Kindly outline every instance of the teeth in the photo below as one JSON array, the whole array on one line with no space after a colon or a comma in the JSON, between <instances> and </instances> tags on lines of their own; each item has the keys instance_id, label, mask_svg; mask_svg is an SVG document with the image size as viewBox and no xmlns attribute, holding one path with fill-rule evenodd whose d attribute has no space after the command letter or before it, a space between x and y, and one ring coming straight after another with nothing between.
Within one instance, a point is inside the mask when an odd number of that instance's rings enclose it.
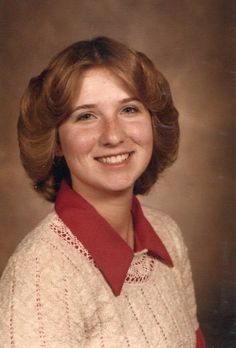
<instances>
[{"instance_id":1,"label":"teeth","mask_svg":"<svg viewBox=\"0 0 236 348\"><path fill-rule=\"evenodd\" d=\"M128 152L127 154L123 154L115 156L106 157L102 157L98 158L99 161L103 163L110 164L117 164L121 163L126 160L127 160L129 156Z\"/></svg>"}]
</instances>

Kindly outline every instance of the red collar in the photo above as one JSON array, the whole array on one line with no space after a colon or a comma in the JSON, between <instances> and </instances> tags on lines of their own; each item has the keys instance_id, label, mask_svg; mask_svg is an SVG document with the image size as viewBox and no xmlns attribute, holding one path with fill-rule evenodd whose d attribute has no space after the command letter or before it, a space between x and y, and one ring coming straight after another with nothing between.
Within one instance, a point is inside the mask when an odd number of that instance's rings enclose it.
<instances>
[{"instance_id":1,"label":"red collar","mask_svg":"<svg viewBox=\"0 0 236 348\"><path fill-rule=\"evenodd\" d=\"M61 187L58 193L55 205L55 209L58 215L65 224L79 240L88 251L93 258L97 266L117 297L120 293L134 255L134 252L111 226L95 209L94 207L76 192L72 190L66 182L62 182ZM140 251L144 249L148 249L149 253L156 257L169 266L173 268L173 263L165 247L143 214L140 204L135 195L132 204L132 211L135 233L135 252Z\"/></svg>"}]
</instances>

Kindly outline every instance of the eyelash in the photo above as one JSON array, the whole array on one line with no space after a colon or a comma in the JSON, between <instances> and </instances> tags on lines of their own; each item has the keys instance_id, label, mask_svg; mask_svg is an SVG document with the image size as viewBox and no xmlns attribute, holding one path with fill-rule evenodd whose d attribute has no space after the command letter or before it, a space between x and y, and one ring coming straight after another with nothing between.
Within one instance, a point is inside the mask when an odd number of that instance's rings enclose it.
<instances>
[{"instance_id":1,"label":"eyelash","mask_svg":"<svg viewBox=\"0 0 236 348\"><path fill-rule=\"evenodd\" d=\"M123 112L130 113L134 113L139 111L137 107L135 106L127 106L123 108L122 111ZM129 111L127 111L128 108Z\"/></svg>"},{"instance_id":2,"label":"eyelash","mask_svg":"<svg viewBox=\"0 0 236 348\"><path fill-rule=\"evenodd\" d=\"M93 114L89 112L85 112L85 113L80 114L76 117L76 121L86 121L90 119L94 116ZM122 110L122 112L129 114L132 114L137 112L140 110L135 106L125 106Z\"/></svg>"},{"instance_id":3,"label":"eyelash","mask_svg":"<svg viewBox=\"0 0 236 348\"><path fill-rule=\"evenodd\" d=\"M76 121L85 121L90 119L93 115L92 113L87 112L85 113L80 114L76 117Z\"/></svg>"}]
</instances>

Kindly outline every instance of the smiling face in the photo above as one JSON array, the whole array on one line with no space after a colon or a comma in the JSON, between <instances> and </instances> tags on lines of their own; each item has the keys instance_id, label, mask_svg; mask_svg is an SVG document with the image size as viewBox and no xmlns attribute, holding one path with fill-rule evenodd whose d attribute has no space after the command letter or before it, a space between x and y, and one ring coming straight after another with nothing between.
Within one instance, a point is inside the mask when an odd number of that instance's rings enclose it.
<instances>
[{"instance_id":1,"label":"smiling face","mask_svg":"<svg viewBox=\"0 0 236 348\"><path fill-rule=\"evenodd\" d=\"M72 113L59 128L60 154L64 156L70 171L73 189L86 197L91 197L121 192L132 193L134 184L137 179L145 170L151 158L153 146L153 134L150 114L143 104L134 96L123 81L108 69L102 68L93 68L85 72L78 88L78 93Z\"/></svg>"}]
</instances>

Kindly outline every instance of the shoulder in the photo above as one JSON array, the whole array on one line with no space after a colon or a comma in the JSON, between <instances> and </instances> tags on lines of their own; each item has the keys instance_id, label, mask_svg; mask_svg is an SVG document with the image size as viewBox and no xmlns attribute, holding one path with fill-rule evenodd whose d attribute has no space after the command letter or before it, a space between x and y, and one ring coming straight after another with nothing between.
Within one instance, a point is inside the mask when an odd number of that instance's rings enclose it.
<instances>
[{"instance_id":1,"label":"shoulder","mask_svg":"<svg viewBox=\"0 0 236 348\"><path fill-rule=\"evenodd\" d=\"M44 332L49 335L52 342L64 342L66 336L64 328L66 328L68 311L69 306L76 308L76 318L80 317L78 301L75 303L72 295L72 300L68 294L81 293L85 302L87 299L83 286L82 278L86 273L86 266L88 270L89 268L84 258L73 245L73 237L62 222L55 213L51 213L31 232L23 239L9 260L0 280L0 331L2 330L2 340L9 343L11 338L9 332L13 329L19 347L27 346L32 348L41 338L42 328L46 327ZM63 236L71 238L71 242L66 242ZM60 324L61 330L56 329Z\"/></svg>"},{"instance_id":2,"label":"shoulder","mask_svg":"<svg viewBox=\"0 0 236 348\"><path fill-rule=\"evenodd\" d=\"M145 206L142 206L142 209L145 216L151 224L154 229L159 236L161 238L175 240L176 241L183 240L182 233L179 227L173 218L159 210Z\"/></svg>"},{"instance_id":3,"label":"shoulder","mask_svg":"<svg viewBox=\"0 0 236 348\"><path fill-rule=\"evenodd\" d=\"M51 252L50 243L50 239L54 239L50 232L51 228L50 229L51 224L55 219L55 213L50 213L47 217L42 220L33 230L28 233L18 245L13 253L9 259L6 267L4 271L1 279L1 283L9 277L12 278L15 273L22 275L24 274L29 277L34 267L35 260L41 259L47 261L48 256Z\"/></svg>"},{"instance_id":4,"label":"shoulder","mask_svg":"<svg viewBox=\"0 0 236 348\"><path fill-rule=\"evenodd\" d=\"M45 217L33 230L28 233L18 245L15 251L9 260L10 261L20 259L27 257L31 255L35 257L45 256L49 248L50 250L50 241L55 240L55 236L52 234L53 230L53 226L57 220L57 216L55 212L52 212Z\"/></svg>"},{"instance_id":5,"label":"shoulder","mask_svg":"<svg viewBox=\"0 0 236 348\"><path fill-rule=\"evenodd\" d=\"M35 300L40 292L43 299L44 305L51 308L51 302L58 306L63 304L64 288L68 289L73 292L84 293L84 284L83 279L86 279L90 273L94 277L94 267L91 267L92 261L84 256L82 247L80 248L79 242L69 229L65 226L56 213L51 213L32 231L24 238L10 258L0 280L0 327L1 325L1 318L4 318L5 313L9 316L9 309L12 301L16 301L19 305L19 312L34 311Z\"/></svg>"},{"instance_id":6,"label":"shoulder","mask_svg":"<svg viewBox=\"0 0 236 348\"><path fill-rule=\"evenodd\" d=\"M43 276L45 281L54 279L55 282L59 281L66 272L73 273L75 270L79 261L82 260L81 253L78 253L79 246L79 242L71 232L63 223L55 212L52 212L44 219L30 232L26 235L24 239L20 242L15 251L8 261L7 265L3 273L0 284L0 288L2 283L12 281L12 279L16 278L20 281L30 283L35 277L38 271Z\"/></svg>"},{"instance_id":7,"label":"shoulder","mask_svg":"<svg viewBox=\"0 0 236 348\"><path fill-rule=\"evenodd\" d=\"M186 258L187 250L182 233L177 223L168 215L159 210L155 209L142 205L142 209L145 216L154 229L157 234L167 249L173 260L178 263L182 263L184 256Z\"/></svg>"}]
</instances>

